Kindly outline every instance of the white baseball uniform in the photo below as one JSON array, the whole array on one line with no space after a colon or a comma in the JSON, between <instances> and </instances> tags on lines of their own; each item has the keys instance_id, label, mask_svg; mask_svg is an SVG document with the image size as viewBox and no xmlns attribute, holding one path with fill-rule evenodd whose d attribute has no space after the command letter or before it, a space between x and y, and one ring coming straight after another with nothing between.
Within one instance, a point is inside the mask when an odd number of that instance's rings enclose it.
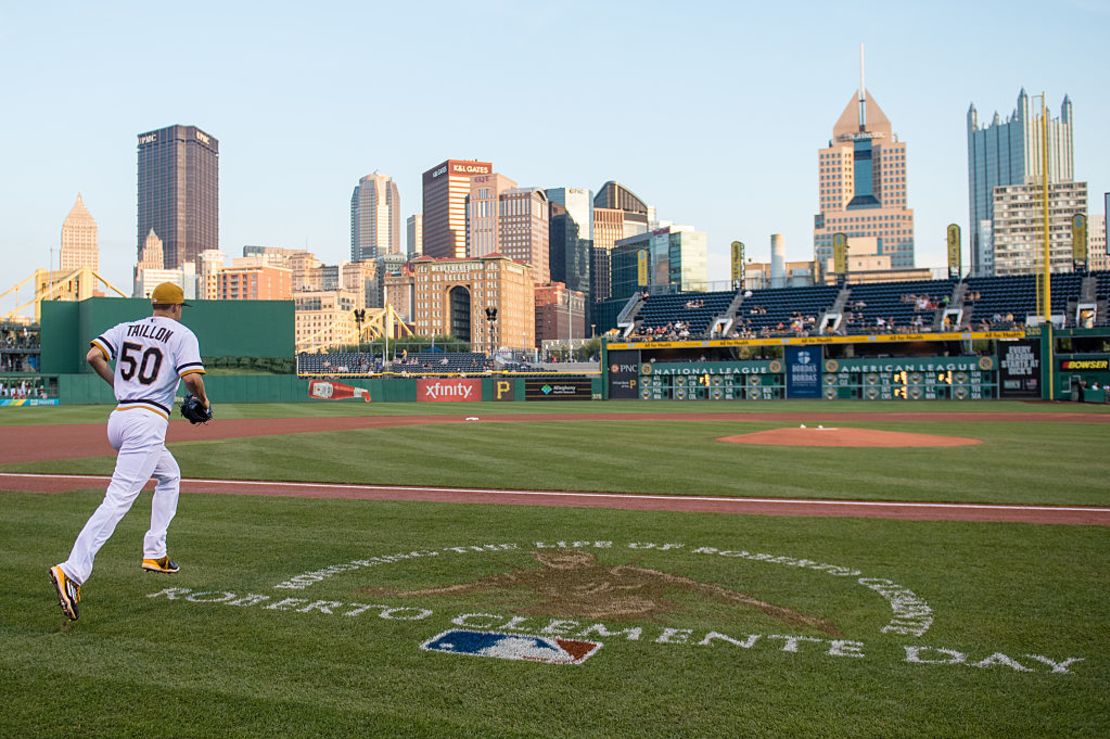
<instances>
[{"instance_id":1,"label":"white baseball uniform","mask_svg":"<svg viewBox=\"0 0 1110 739\"><path fill-rule=\"evenodd\" d=\"M113 386L118 405L110 416L107 428L109 442L118 453L115 469L103 501L77 537L68 560L60 565L66 576L82 585L91 574L94 558L151 477L157 480L152 502L151 525L144 539L144 558L159 558L167 555L166 542L167 529L176 512L181 472L176 461L165 445L166 430L180 378L192 373L204 373L197 338L186 326L168 317L152 316L141 320L118 324L90 342L109 361L115 361Z\"/></svg>"}]
</instances>

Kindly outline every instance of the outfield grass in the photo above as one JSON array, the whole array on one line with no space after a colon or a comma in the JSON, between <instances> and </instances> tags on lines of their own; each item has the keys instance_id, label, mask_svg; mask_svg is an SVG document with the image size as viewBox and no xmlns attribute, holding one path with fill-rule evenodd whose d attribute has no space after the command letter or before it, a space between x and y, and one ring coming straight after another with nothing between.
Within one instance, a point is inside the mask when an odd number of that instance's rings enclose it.
<instances>
[{"instance_id":1,"label":"outfield grass","mask_svg":"<svg viewBox=\"0 0 1110 739\"><path fill-rule=\"evenodd\" d=\"M785 422L751 421L560 421L531 424L430 425L173 444L172 448L188 477L353 483L682 494L891 500L1110 505L1110 462L1105 451L1110 445L1110 425L1045 422L951 421L938 411L925 421L902 423L853 420L859 410L898 411L932 405L816 403L736 404L746 409L829 412L830 406L847 411L837 425L981 438L982 445L955 448L873 449L755 447L717 442L720 437L779 427ZM492 417L502 412L620 411L622 403L492 404L462 408L432 404L237 406L226 408L219 418L256 417L291 409L321 414L399 412ZM2 465L1 470L109 474L115 462L112 457ZM630 420L644 410L686 411L737 406L631 403ZM941 405L1009 411L1059 406L1002 403ZM56 417L91 422L90 410L58 408Z\"/></svg>"},{"instance_id":2,"label":"outfield grass","mask_svg":"<svg viewBox=\"0 0 1110 739\"><path fill-rule=\"evenodd\" d=\"M510 414L579 413L584 415L602 413L648 414L665 413L805 413L828 414L879 413L925 413L942 418L947 413L1059 413L1110 414L1110 405L1005 401L932 401L924 402L888 401L828 401L788 400L769 402L610 401L606 402L418 403L307 402L291 403L223 404L215 397L216 419L301 417L442 415L491 416ZM99 422L105 420L112 407L107 405L0 408L0 426L14 425Z\"/></svg>"},{"instance_id":3,"label":"outfield grass","mask_svg":"<svg viewBox=\"0 0 1110 739\"><path fill-rule=\"evenodd\" d=\"M1025 736L1103 735L1107 732L1110 644L1105 598L1110 557L1105 528L829 519L786 519L684 514L186 495L170 533L171 552L184 568L177 576L142 574L137 565L150 496L143 496L98 557L96 574L85 586L81 621L68 625L57 608L45 569L64 554L102 493L92 491L62 495L3 494L1 529L0 683L4 686L2 734L6 736L651 736L938 736L942 735ZM675 588L652 616L592 618L549 606L525 587L499 587L482 592L415 596L402 591L461 583L536 567L534 541L613 541L613 547L593 550L603 566L631 564L745 594L830 621L841 634L786 624L759 611ZM581 666L550 665L424 652L418 647L462 613L532 616L530 634L553 618L617 628L641 627L640 640L606 635L603 648ZM274 588L294 575L370 556L447 547L504 543L519 548L491 553L449 553L342 573L299 592ZM892 613L885 599L857 582L860 577L888 579L926 601L936 619L923 637L881 633ZM147 597L168 587L305 599L288 611ZM384 620L375 609L355 617L294 610L315 599L431 610L420 620ZM858 569L858 577L695 552L698 546L782 555ZM705 646L657 642L667 626L695 642L712 630L740 639L761 635L749 650L720 640ZM908 664L906 646L943 647L965 655L962 664ZM862 643L855 657L829 655L833 638ZM1053 659L1083 657L1058 675L1030 654ZM809 636L793 654L771 635ZM672 551L627 548L629 543L683 544ZM998 652L1030 671L1006 666ZM361 592L365 587L390 589L391 594Z\"/></svg>"}]
</instances>

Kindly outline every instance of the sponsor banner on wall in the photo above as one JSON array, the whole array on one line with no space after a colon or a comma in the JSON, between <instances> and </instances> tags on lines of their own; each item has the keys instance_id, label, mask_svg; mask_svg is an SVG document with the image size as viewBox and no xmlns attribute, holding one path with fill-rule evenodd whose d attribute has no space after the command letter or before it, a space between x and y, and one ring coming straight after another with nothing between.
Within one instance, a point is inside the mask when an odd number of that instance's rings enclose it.
<instances>
[{"instance_id":1,"label":"sponsor banner on wall","mask_svg":"<svg viewBox=\"0 0 1110 739\"><path fill-rule=\"evenodd\" d=\"M372 401L368 390L341 383L328 381L313 380L309 382L308 391L309 397L318 400L341 400L359 398L366 402Z\"/></svg>"},{"instance_id":2,"label":"sponsor banner on wall","mask_svg":"<svg viewBox=\"0 0 1110 739\"><path fill-rule=\"evenodd\" d=\"M498 379L493 381L493 400L498 401L516 401L515 390L515 382L510 379Z\"/></svg>"},{"instance_id":3,"label":"sponsor banner on wall","mask_svg":"<svg viewBox=\"0 0 1110 739\"><path fill-rule=\"evenodd\" d=\"M592 400L592 381L588 378L578 378L576 379L526 379L525 384L525 399L529 401Z\"/></svg>"},{"instance_id":4,"label":"sponsor banner on wall","mask_svg":"<svg viewBox=\"0 0 1110 739\"><path fill-rule=\"evenodd\" d=\"M607 355L608 365L609 399L634 399L638 398L640 352L633 350L623 350L619 351L609 351Z\"/></svg>"},{"instance_id":5,"label":"sponsor banner on wall","mask_svg":"<svg viewBox=\"0 0 1110 739\"><path fill-rule=\"evenodd\" d=\"M1039 339L1001 343L999 349L999 390L1001 398L1041 398L1041 344Z\"/></svg>"},{"instance_id":6,"label":"sponsor banner on wall","mask_svg":"<svg viewBox=\"0 0 1110 739\"><path fill-rule=\"evenodd\" d=\"M1059 364L1060 370L1065 372L1102 371L1110 370L1110 358L1104 357L1085 357L1081 358L1076 358L1060 359Z\"/></svg>"},{"instance_id":7,"label":"sponsor banner on wall","mask_svg":"<svg viewBox=\"0 0 1110 739\"><path fill-rule=\"evenodd\" d=\"M416 401L421 402L456 402L477 401L481 400L481 379L463 379L446 378L442 379L417 379L417 386Z\"/></svg>"},{"instance_id":8,"label":"sponsor banner on wall","mask_svg":"<svg viewBox=\"0 0 1110 739\"><path fill-rule=\"evenodd\" d=\"M821 369L823 354L820 346L812 347L786 346L785 350L786 372L786 398L821 398Z\"/></svg>"},{"instance_id":9,"label":"sponsor banner on wall","mask_svg":"<svg viewBox=\"0 0 1110 739\"><path fill-rule=\"evenodd\" d=\"M17 399L2 398L0 401L0 407L20 407L43 406L55 406L61 404L58 398L15 398Z\"/></svg>"}]
</instances>

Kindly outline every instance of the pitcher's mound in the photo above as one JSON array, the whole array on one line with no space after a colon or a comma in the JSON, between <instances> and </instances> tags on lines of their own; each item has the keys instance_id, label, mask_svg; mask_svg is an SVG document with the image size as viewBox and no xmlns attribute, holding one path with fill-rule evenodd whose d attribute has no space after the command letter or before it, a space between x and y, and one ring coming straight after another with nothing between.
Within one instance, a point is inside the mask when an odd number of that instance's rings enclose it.
<instances>
[{"instance_id":1,"label":"pitcher's mound","mask_svg":"<svg viewBox=\"0 0 1110 739\"><path fill-rule=\"evenodd\" d=\"M808 427L777 429L719 438L721 442L754 445L818 447L863 447L868 448L951 447L981 444L980 439L856 428L825 428Z\"/></svg>"}]
</instances>

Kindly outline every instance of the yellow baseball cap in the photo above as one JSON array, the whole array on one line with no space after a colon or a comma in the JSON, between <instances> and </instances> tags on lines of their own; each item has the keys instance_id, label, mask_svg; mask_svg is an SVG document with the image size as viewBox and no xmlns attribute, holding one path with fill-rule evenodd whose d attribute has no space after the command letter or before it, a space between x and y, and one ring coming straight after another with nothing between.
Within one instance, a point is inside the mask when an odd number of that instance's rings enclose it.
<instances>
[{"instance_id":1,"label":"yellow baseball cap","mask_svg":"<svg viewBox=\"0 0 1110 739\"><path fill-rule=\"evenodd\" d=\"M190 306L185 301L184 292L181 286L170 282L164 282L155 287L151 295L152 304L173 305L177 305Z\"/></svg>"}]
</instances>

